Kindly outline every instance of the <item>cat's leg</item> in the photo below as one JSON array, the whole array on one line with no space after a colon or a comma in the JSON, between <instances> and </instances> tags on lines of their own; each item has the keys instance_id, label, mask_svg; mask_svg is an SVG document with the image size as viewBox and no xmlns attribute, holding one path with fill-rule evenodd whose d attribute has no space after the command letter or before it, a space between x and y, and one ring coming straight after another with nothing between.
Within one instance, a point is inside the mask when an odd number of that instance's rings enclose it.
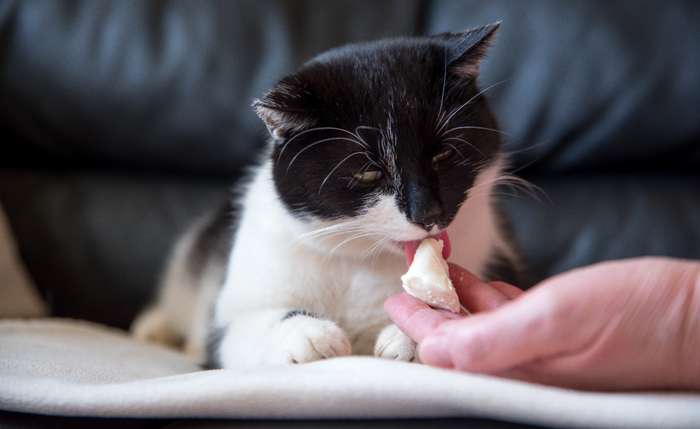
<instances>
[{"instance_id":1,"label":"cat's leg","mask_svg":"<svg viewBox=\"0 0 700 429\"><path fill-rule=\"evenodd\" d=\"M212 317L212 308L219 291L219 287L216 281L201 281L200 290L193 307L192 315L188 329L184 346L184 352L193 359L200 363L204 363L207 358L206 348ZM213 277L218 280L218 274Z\"/></svg>"},{"instance_id":2,"label":"cat's leg","mask_svg":"<svg viewBox=\"0 0 700 429\"><path fill-rule=\"evenodd\" d=\"M250 368L262 366L303 363L334 357L351 355L351 346L346 334L337 324L329 320L323 319L303 310L295 309L272 309L268 310L241 312L233 315L229 324L222 328L215 328L217 332L214 339L218 344L210 344L209 353L214 355L207 360L216 367L231 368Z\"/></svg>"},{"instance_id":3,"label":"cat's leg","mask_svg":"<svg viewBox=\"0 0 700 429\"><path fill-rule=\"evenodd\" d=\"M382 329L376 339L374 350L374 355L381 358L404 361L414 361L416 358L416 343L399 329L395 324L390 324Z\"/></svg>"},{"instance_id":4,"label":"cat's leg","mask_svg":"<svg viewBox=\"0 0 700 429\"><path fill-rule=\"evenodd\" d=\"M132 335L138 339L152 342L176 348L181 348L187 336L193 313L193 303L197 301L198 289L198 281L191 272L188 257L196 232L196 228L192 228L179 239L167 263L157 298L153 304L135 319L131 326Z\"/></svg>"},{"instance_id":5,"label":"cat's leg","mask_svg":"<svg viewBox=\"0 0 700 429\"><path fill-rule=\"evenodd\" d=\"M179 348L183 341L183 335L174 328L169 319L166 313L160 306L156 305L145 310L134 321L131 328L132 335L136 338L142 341L152 342L173 348Z\"/></svg>"}]
</instances>

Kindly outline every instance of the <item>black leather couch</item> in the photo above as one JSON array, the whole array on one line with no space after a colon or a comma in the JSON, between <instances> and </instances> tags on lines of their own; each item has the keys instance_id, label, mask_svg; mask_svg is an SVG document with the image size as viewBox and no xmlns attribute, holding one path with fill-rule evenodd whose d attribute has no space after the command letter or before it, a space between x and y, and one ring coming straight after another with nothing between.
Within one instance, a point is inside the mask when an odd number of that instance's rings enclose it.
<instances>
[{"instance_id":1,"label":"black leather couch","mask_svg":"<svg viewBox=\"0 0 700 429\"><path fill-rule=\"evenodd\" d=\"M545 195L539 201L525 194L503 199L528 262L531 282L572 267L601 260L651 254L700 259L700 3L693 1L595 1L422 0L156 1L81 1L3 0L0 9L0 200L9 216L24 262L54 315L82 318L125 328L153 293L161 265L174 238L194 217L218 203L265 142L265 130L249 107L252 99L313 54L343 43L399 35L431 34L503 20L502 28L482 70L482 85L502 82L487 93L506 133L513 170L542 188ZM81 422L4 413L0 419L8 424L66 427ZM173 423L131 421L145 428ZM499 427L483 421L472 427Z\"/></svg>"}]
</instances>

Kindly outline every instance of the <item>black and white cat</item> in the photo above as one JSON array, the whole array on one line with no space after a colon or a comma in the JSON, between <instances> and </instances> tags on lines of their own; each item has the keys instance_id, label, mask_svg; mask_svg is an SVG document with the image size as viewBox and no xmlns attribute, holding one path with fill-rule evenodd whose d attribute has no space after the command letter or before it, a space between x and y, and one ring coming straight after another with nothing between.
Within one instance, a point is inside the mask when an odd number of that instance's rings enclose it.
<instances>
[{"instance_id":1,"label":"black and white cat","mask_svg":"<svg viewBox=\"0 0 700 429\"><path fill-rule=\"evenodd\" d=\"M382 307L386 298L401 291L399 276L407 270L403 250L406 244L432 236L451 237L451 260L486 278L496 262L514 270L517 255L503 231L503 223L492 202L492 190L502 174L503 160L498 127L476 82L480 62L499 24L494 24L461 33L447 33L429 37L394 39L342 47L317 56L253 103L272 136L268 150L238 198L215 215L198 223L180 239L168 265L158 302L135 322L135 336L165 342L185 341L186 351L215 367L240 368L311 361L354 353L408 361L414 358L415 344L390 322Z\"/></svg>"}]
</instances>

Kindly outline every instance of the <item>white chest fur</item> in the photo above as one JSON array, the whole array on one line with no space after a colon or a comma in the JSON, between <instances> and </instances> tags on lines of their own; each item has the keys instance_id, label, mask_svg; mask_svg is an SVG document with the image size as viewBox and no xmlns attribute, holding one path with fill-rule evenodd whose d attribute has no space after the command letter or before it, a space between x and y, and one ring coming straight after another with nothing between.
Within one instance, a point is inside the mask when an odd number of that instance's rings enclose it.
<instances>
[{"instance_id":1,"label":"white chest fur","mask_svg":"<svg viewBox=\"0 0 700 429\"><path fill-rule=\"evenodd\" d=\"M273 195L267 174L263 169L252 182L243 204L244 210L229 263L225 285L216 304L215 320L218 325L228 325L241 312L277 308L289 311L302 309L335 321L348 334L355 352L371 352L371 342L379 329L389 322L381 305L387 297L401 291L399 277L406 268L401 254L385 252L370 259L354 257L344 251L330 256L322 250L310 246L298 238L304 233L302 226L287 213ZM350 243L351 247L363 247L367 243Z\"/></svg>"},{"instance_id":2,"label":"white chest fur","mask_svg":"<svg viewBox=\"0 0 700 429\"><path fill-rule=\"evenodd\" d=\"M269 163L260 167L247 191L241 205L243 210L228 266L225 284L216 303L214 320L219 327L231 324L243 313L276 311L280 314L294 310L304 310L334 321L345 331L353 346L353 353L370 353L378 331L389 322L383 308L383 302L389 296L401 291L400 276L406 269L403 255L395 250L383 252L370 257L364 252L371 243L370 239L359 239L342 245L342 251L335 251L342 237L329 239L322 244L304 239L309 230L318 226L297 219L284 208L274 189ZM465 203L449 230L454 241L453 260L479 273L494 245L499 241L488 198L488 182L493 180L498 172L496 168L482 174L477 184L484 183L483 193L476 194ZM377 212L370 214L391 228L405 228L405 216L387 200L378 205Z\"/></svg>"}]
</instances>

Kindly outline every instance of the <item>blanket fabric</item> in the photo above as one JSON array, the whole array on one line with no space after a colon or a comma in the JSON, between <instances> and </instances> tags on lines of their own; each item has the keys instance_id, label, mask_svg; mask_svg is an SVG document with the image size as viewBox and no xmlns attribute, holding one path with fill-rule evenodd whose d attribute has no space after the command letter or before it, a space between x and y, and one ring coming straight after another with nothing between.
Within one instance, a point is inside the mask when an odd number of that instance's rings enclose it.
<instances>
[{"instance_id":1,"label":"blanket fabric","mask_svg":"<svg viewBox=\"0 0 700 429\"><path fill-rule=\"evenodd\" d=\"M367 357L338 358L303 365L271 368L242 372L223 370L203 371L181 354L152 345L136 342L122 332L85 322L54 319L29 321L11 320L0 321L0 408L4 410L55 415L116 417L315 418L484 417L551 426L582 427L688 428L700 426L700 395L689 393L595 393L561 389L477 375L458 373L411 363L394 362Z\"/></svg>"}]
</instances>

